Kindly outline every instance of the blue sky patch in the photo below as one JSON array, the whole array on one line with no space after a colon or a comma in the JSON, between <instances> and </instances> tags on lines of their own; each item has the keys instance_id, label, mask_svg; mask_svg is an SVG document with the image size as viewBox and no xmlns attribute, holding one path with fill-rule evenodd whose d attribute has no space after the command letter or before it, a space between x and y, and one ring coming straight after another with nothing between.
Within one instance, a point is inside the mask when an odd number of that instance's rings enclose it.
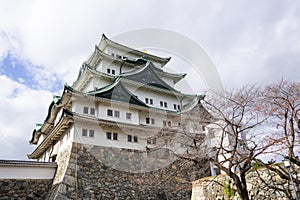
<instances>
[{"instance_id":1,"label":"blue sky patch","mask_svg":"<svg viewBox=\"0 0 300 200\"><path fill-rule=\"evenodd\" d=\"M55 74L47 74L47 76L43 75L42 74L43 69L42 67L33 65L29 62L25 60L21 60L15 57L10 53L9 52L5 58L0 62L0 75L5 75L11 79L28 87L34 89L38 89L47 90L51 92L55 93L61 90L62 90L63 86L62 82L64 82Z\"/></svg>"}]
</instances>

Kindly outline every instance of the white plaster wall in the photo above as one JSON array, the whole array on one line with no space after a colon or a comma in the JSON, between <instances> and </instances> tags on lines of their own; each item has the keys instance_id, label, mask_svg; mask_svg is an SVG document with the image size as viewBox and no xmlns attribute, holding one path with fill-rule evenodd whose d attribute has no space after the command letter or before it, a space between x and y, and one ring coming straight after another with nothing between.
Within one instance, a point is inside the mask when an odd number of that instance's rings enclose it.
<instances>
[{"instance_id":1,"label":"white plaster wall","mask_svg":"<svg viewBox=\"0 0 300 200\"><path fill-rule=\"evenodd\" d=\"M0 166L0 179L52 179L54 176L56 169L57 168L51 167L51 168L46 167L28 166L13 166L7 165L9 166Z\"/></svg>"},{"instance_id":2,"label":"white plaster wall","mask_svg":"<svg viewBox=\"0 0 300 200\"><path fill-rule=\"evenodd\" d=\"M107 68L114 69L115 71L115 75L118 75L120 70L120 66L123 64L119 62L114 62L111 60L105 59L101 59L101 60L97 66L96 65L96 70L100 72L107 73Z\"/></svg>"},{"instance_id":3,"label":"white plaster wall","mask_svg":"<svg viewBox=\"0 0 300 200\"><path fill-rule=\"evenodd\" d=\"M174 87L174 80L169 77L163 76L159 76L158 74L159 77L169 85L172 87Z\"/></svg>"},{"instance_id":4,"label":"white plaster wall","mask_svg":"<svg viewBox=\"0 0 300 200\"><path fill-rule=\"evenodd\" d=\"M151 113L145 112L140 112L139 114L139 118L140 124L151 126L159 127L163 127L163 120L168 120L167 117L167 115L162 113L150 112ZM149 117L155 119L155 123L154 125L150 124L146 124L146 118Z\"/></svg>"},{"instance_id":5,"label":"white plaster wall","mask_svg":"<svg viewBox=\"0 0 300 200\"><path fill-rule=\"evenodd\" d=\"M85 123L81 122L77 121L79 122L75 122L74 137L74 141L85 144L90 144L109 147L123 148L130 149L145 150L146 144L146 137L151 134L150 133L145 131L138 131L121 129L116 127L111 127L107 126L103 128L96 124L90 123ZM94 130L94 137L90 137L82 136L82 129ZM110 140L106 138L106 132L118 133L118 140ZM129 134L133 136L135 135L138 136L138 143L128 142L127 139L127 135Z\"/></svg>"},{"instance_id":6,"label":"white plaster wall","mask_svg":"<svg viewBox=\"0 0 300 200\"><path fill-rule=\"evenodd\" d=\"M84 92L93 91L97 88L101 88L106 86L112 83L111 81L104 79L102 79L98 77L92 77L89 81L87 85L81 90Z\"/></svg>"},{"instance_id":7,"label":"white plaster wall","mask_svg":"<svg viewBox=\"0 0 300 200\"><path fill-rule=\"evenodd\" d=\"M90 116L94 116L97 117L98 108L98 104L95 100L91 99L75 99L77 100L73 101L72 106L72 111L80 114L84 114L83 111L84 106L89 108L89 114L90 112L90 108L93 108L95 109L95 115L87 114L84 115Z\"/></svg>"},{"instance_id":8,"label":"white plaster wall","mask_svg":"<svg viewBox=\"0 0 300 200\"><path fill-rule=\"evenodd\" d=\"M125 106L117 105L109 105L108 103L100 102L98 106L98 118L108 120L115 121L132 124L139 124L138 111L138 110L127 107L124 105ZM107 116L107 109L116 110L120 112L120 116L119 118ZM126 119L126 115L127 111L128 113L132 113L131 119Z\"/></svg>"}]
</instances>

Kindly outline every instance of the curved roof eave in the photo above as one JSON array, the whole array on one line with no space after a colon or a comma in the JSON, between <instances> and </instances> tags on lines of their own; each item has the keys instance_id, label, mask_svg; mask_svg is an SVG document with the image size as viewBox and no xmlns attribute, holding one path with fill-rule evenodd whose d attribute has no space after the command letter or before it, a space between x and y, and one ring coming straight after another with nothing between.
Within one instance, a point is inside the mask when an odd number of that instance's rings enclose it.
<instances>
[{"instance_id":1,"label":"curved roof eave","mask_svg":"<svg viewBox=\"0 0 300 200\"><path fill-rule=\"evenodd\" d=\"M68 98L64 95L67 89L68 90L70 91L74 89L69 86L65 85L62 97L57 100L53 100L50 105L48 109L48 112L43 124L42 125L39 129L34 129L31 140L28 142L31 144L36 144L41 134L46 133L49 128L49 126L53 126L53 125L55 118L51 118L52 116L56 115L59 110L59 109L64 105L68 103L63 101L67 101L69 100L64 98Z\"/></svg>"},{"instance_id":2,"label":"curved roof eave","mask_svg":"<svg viewBox=\"0 0 300 200\"><path fill-rule=\"evenodd\" d=\"M196 105L198 105L199 101L203 99L204 99L205 95L197 95L186 107L181 110L176 113L181 114L191 111L194 107L195 108Z\"/></svg>"},{"instance_id":3,"label":"curved roof eave","mask_svg":"<svg viewBox=\"0 0 300 200\"><path fill-rule=\"evenodd\" d=\"M170 61L171 57L168 57L164 58L150 54L134 49L116 42L111 40L103 34L102 35L101 39L98 45L99 49L103 51L108 46L110 46L120 48L125 50L128 52L129 52L133 53L142 57L145 56L143 57L149 58L156 61L161 63L164 65L168 63Z\"/></svg>"}]
</instances>

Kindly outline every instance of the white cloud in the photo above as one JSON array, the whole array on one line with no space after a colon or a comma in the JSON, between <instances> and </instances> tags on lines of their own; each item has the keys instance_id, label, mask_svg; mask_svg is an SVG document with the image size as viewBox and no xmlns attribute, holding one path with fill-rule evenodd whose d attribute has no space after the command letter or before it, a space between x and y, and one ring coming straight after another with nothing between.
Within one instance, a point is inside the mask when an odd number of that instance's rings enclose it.
<instances>
[{"instance_id":1,"label":"white cloud","mask_svg":"<svg viewBox=\"0 0 300 200\"><path fill-rule=\"evenodd\" d=\"M35 126L34 122L41 122L45 119L47 112L47 108L51 102L52 96L50 92L46 91L33 90L19 83L13 81L5 76L0 76L0 83L3 87L0 92L0 108L1 112L0 119L1 135L0 133L1 149L0 158L21 158L25 159L27 153L30 153L30 149L28 141L30 140L31 134Z\"/></svg>"}]
</instances>

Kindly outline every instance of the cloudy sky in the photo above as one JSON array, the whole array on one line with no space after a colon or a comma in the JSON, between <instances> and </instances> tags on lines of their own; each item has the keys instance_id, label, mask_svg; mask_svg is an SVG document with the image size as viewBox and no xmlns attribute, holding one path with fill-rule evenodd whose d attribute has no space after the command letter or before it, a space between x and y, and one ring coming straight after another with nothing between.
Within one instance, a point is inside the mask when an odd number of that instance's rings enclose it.
<instances>
[{"instance_id":1,"label":"cloudy sky","mask_svg":"<svg viewBox=\"0 0 300 200\"><path fill-rule=\"evenodd\" d=\"M0 159L27 159L26 155L32 151L33 147L28 143L36 122L43 122L53 94L60 94L65 83L72 84L76 77L80 66L89 56L100 39L101 34L105 33L108 37L113 37L121 33L132 30L152 27L170 30L184 35L199 44L213 60L226 88L236 88L246 84L266 84L284 79L294 81L300 81L300 1L285 0L253 1L198 1L177 1L173 0L167 1L150 0L138 1L94 1L54 0L48 1L0 0L0 137Z\"/></svg>"}]
</instances>

